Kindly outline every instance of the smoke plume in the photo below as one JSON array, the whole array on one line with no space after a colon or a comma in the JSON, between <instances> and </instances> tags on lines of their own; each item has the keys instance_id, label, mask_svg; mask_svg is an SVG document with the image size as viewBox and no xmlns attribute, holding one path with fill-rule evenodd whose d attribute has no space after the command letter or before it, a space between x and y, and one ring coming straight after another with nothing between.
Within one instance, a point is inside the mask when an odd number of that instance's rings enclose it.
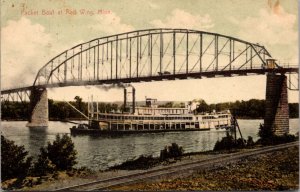
<instances>
[{"instance_id":1,"label":"smoke plume","mask_svg":"<svg viewBox=\"0 0 300 192\"><path fill-rule=\"evenodd\" d=\"M106 85L96 86L96 88L106 91L109 91L111 89L123 89L129 87L134 87L130 84L117 83L117 84Z\"/></svg>"}]
</instances>

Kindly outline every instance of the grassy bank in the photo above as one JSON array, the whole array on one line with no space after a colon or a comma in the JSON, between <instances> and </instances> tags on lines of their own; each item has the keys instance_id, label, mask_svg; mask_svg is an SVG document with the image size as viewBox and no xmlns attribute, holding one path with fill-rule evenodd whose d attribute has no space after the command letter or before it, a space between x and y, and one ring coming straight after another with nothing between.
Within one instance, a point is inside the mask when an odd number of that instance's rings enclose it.
<instances>
[{"instance_id":1,"label":"grassy bank","mask_svg":"<svg viewBox=\"0 0 300 192\"><path fill-rule=\"evenodd\" d=\"M173 175L178 179L167 179L157 182L145 181L143 183L115 188L111 190L144 190L148 191L159 190L224 190L273 190L294 189L298 189L298 165L299 161L298 154L298 147L296 147L261 155L242 159L234 163L226 164L216 167L208 167L203 170L196 170L193 174ZM166 161L160 161L159 159L146 157L140 158L115 167L111 170L90 172L85 170L66 172L59 172L53 175L44 176L40 178L27 178L22 186L16 187L22 190L51 190L75 185L124 175L133 174L145 169L150 170L155 167L164 167L170 164L187 163L196 160L203 160L212 157L216 157L221 153L228 153L228 151L221 151L219 152L212 151L208 152L203 152L184 154L180 159L169 159ZM2 189L11 185L12 180L2 183ZM232 153L236 152L236 149L229 152ZM134 163L141 161L138 165ZM142 165L142 162L147 165Z\"/></svg>"},{"instance_id":2,"label":"grassy bank","mask_svg":"<svg viewBox=\"0 0 300 192\"><path fill-rule=\"evenodd\" d=\"M148 182L114 188L112 190L145 190L149 191L158 190L295 190L299 188L299 146L287 149L243 159L236 162L227 164L216 168L203 170L184 178L170 179L157 182Z\"/></svg>"}]
</instances>

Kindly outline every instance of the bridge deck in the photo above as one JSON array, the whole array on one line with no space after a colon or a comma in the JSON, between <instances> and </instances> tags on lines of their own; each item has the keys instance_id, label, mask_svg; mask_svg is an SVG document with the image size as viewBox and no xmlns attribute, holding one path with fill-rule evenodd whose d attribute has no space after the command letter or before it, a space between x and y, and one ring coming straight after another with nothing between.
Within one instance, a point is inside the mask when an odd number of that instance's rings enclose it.
<instances>
[{"instance_id":1,"label":"bridge deck","mask_svg":"<svg viewBox=\"0 0 300 192\"><path fill-rule=\"evenodd\" d=\"M164 74L152 76L145 76L126 78L112 79L108 79L92 81L86 80L78 82L78 81L73 82L69 81L61 83L56 83L52 84L35 86L36 87L54 88L57 87L75 86L94 85L110 84L127 83L143 82L160 81L169 80L186 79L190 78L199 79L203 78L226 77L240 76L255 75L262 75L268 72L281 73L281 74L290 73L298 73L299 68L294 67L292 68L287 68L265 69L254 69L232 70L216 71L200 72L196 73L196 72L191 73L173 74ZM33 86L27 86L25 87L16 88L3 90L2 89L1 94L7 94L22 91L30 90Z\"/></svg>"}]
</instances>

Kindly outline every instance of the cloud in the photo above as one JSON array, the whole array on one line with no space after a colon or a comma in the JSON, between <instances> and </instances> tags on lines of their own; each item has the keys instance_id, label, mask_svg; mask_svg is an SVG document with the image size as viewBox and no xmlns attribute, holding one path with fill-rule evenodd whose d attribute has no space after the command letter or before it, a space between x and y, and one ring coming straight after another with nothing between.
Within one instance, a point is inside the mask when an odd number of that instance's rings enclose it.
<instances>
[{"instance_id":1,"label":"cloud","mask_svg":"<svg viewBox=\"0 0 300 192\"><path fill-rule=\"evenodd\" d=\"M148 2L149 7L153 9L159 9L160 8L159 5L149 1L146 1L147 4Z\"/></svg>"},{"instance_id":2,"label":"cloud","mask_svg":"<svg viewBox=\"0 0 300 192\"><path fill-rule=\"evenodd\" d=\"M59 39L56 36L59 29L53 30L55 33L48 33L43 25L36 23L25 17L22 17L18 20L12 20L8 21L6 26L1 29L2 40L1 43L2 52L1 63L1 75L2 89L7 88L25 85L32 85L33 82L38 70L56 55L68 48L74 46L74 42L81 43L90 40L90 39L81 40L82 36L73 36L72 37L65 36ZM115 34L123 32L132 31L134 28L130 25L124 24L121 22L121 18L112 12L111 14L102 15L99 17L94 17L86 27L87 28L93 28L94 34Z\"/></svg>"},{"instance_id":3,"label":"cloud","mask_svg":"<svg viewBox=\"0 0 300 192\"><path fill-rule=\"evenodd\" d=\"M112 12L109 14L102 15L100 16L95 18L95 23L93 23L93 26L95 30L108 34L114 34L131 31L134 30L134 27L130 25L122 23L121 18L113 12ZM95 26L97 27L94 27Z\"/></svg>"},{"instance_id":4,"label":"cloud","mask_svg":"<svg viewBox=\"0 0 300 192\"><path fill-rule=\"evenodd\" d=\"M237 36L244 40L249 41L255 43L263 44L271 53L277 59L281 60L281 61L285 60L289 62L294 62L298 60L297 55L298 44L297 21L297 16L293 14L286 12L284 8L280 4L278 0L275 2L268 0L268 4L267 8L259 9L257 16L251 17L250 16L243 20L235 17L229 17L228 20L233 24L239 26L239 31L237 32ZM284 47L284 49L281 48Z\"/></svg>"},{"instance_id":5,"label":"cloud","mask_svg":"<svg viewBox=\"0 0 300 192\"><path fill-rule=\"evenodd\" d=\"M260 9L258 17L248 17L240 23L241 30L240 31L240 35L250 40L255 40L263 43L274 44L278 44L285 45L293 43L297 40L297 32L294 28L297 21L296 15L290 14L286 12L280 5L275 4L270 10Z\"/></svg>"},{"instance_id":6,"label":"cloud","mask_svg":"<svg viewBox=\"0 0 300 192\"><path fill-rule=\"evenodd\" d=\"M278 0L273 4L271 0L268 0L268 9L260 9L256 17L247 17L245 20L241 21L237 18L233 17L229 17L228 20L232 23L240 26L239 36L250 41L258 42L266 44L276 45L280 44L281 45L288 45L297 41L297 31L295 27L297 20L297 16L286 12L280 4Z\"/></svg>"},{"instance_id":7,"label":"cloud","mask_svg":"<svg viewBox=\"0 0 300 192\"><path fill-rule=\"evenodd\" d=\"M272 1L270 0L269 0L270 2L270 4L269 5L272 10L275 14L280 14L283 10L281 6L280 7L280 2L281 1L277 0L274 5L272 5Z\"/></svg>"},{"instance_id":8,"label":"cloud","mask_svg":"<svg viewBox=\"0 0 300 192\"><path fill-rule=\"evenodd\" d=\"M16 21L8 21L7 26L3 27L1 31L2 38L1 45L2 50L1 65L1 77L2 87L13 87L26 84L27 85L32 84L37 71L43 64L48 59L49 53L51 53L52 44L51 43L53 39L51 35L45 32L45 28L41 25L32 23L29 19L23 17Z\"/></svg>"},{"instance_id":9,"label":"cloud","mask_svg":"<svg viewBox=\"0 0 300 192\"><path fill-rule=\"evenodd\" d=\"M208 30L215 26L214 25L210 16L211 15L206 14L202 16L200 15L194 15L190 13L180 9L174 9L171 13L171 15L167 16L164 21L157 19L159 20L154 20L150 22L154 27L163 28L184 28L200 30Z\"/></svg>"}]
</instances>

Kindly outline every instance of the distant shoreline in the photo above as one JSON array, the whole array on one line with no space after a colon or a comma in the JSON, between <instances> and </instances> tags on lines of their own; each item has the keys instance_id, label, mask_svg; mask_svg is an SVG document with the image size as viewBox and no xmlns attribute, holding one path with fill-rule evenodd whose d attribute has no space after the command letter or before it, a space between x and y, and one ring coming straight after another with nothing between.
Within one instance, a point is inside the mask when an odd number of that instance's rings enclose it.
<instances>
[{"instance_id":1,"label":"distant shoreline","mask_svg":"<svg viewBox=\"0 0 300 192\"><path fill-rule=\"evenodd\" d=\"M87 121L87 119L83 118L73 118L63 119L49 118L49 121L58 121L62 122L73 121ZM262 120L265 118L253 118L243 117L239 117L236 119L245 120ZM28 121L28 119L1 119L1 121ZM291 117L288 119L299 119L299 117Z\"/></svg>"},{"instance_id":2,"label":"distant shoreline","mask_svg":"<svg viewBox=\"0 0 300 192\"><path fill-rule=\"evenodd\" d=\"M87 119L83 118L75 118L61 119L53 118L49 118L49 121L59 121L63 122L70 121L84 121ZM28 121L28 119L21 118L17 118L13 119L11 118L7 119L7 118L5 119L1 119L1 121Z\"/></svg>"}]
</instances>

